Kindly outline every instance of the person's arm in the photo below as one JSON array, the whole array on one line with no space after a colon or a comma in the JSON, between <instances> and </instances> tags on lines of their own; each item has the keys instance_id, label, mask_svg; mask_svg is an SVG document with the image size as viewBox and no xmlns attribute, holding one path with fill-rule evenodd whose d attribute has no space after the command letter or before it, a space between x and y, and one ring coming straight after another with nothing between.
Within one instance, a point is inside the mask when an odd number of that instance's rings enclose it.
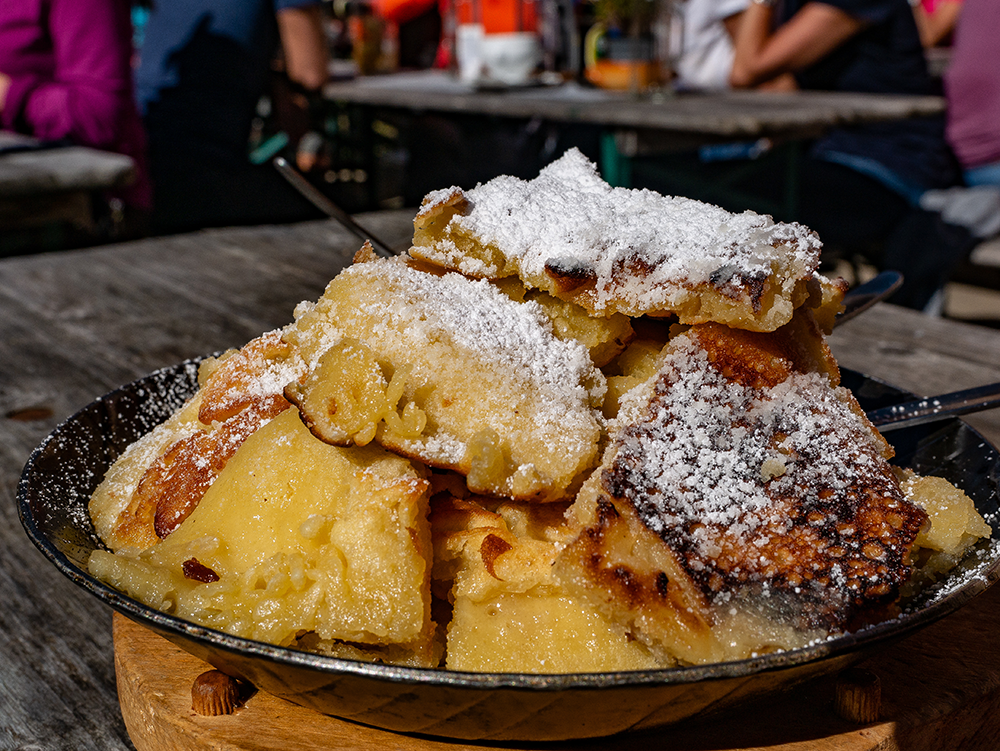
<instances>
[{"instance_id":1,"label":"person's arm","mask_svg":"<svg viewBox=\"0 0 1000 751\"><path fill-rule=\"evenodd\" d=\"M797 90L798 86L794 78L790 73L786 73L761 84L757 88L770 91L792 91ZM730 15L723 19L722 23L730 39L735 43L740 25L746 10Z\"/></svg>"},{"instance_id":2,"label":"person's arm","mask_svg":"<svg viewBox=\"0 0 1000 751\"><path fill-rule=\"evenodd\" d=\"M6 103L7 96L11 83L11 77L3 73L0 73L0 115L3 111Z\"/></svg>"},{"instance_id":3,"label":"person's arm","mask_svg":"<svg viewBox=\"0 0 1000 751\"><path fill-rule=\"evenodd\" d=\"M131 34L128 16L116 0L51 0L49 24L53 46L55 69L51 78L11 75L0 115L0 123L8 129L25 130L39 138L47 140L69 139L79 144L105 148L114 145L120 134L124 114L131 101Z\"/></svg>"},{"instance_id":4,"label":"person's arm","mask_svg":"<svg viewBox=\"0 0 1000 751\"><path fill-rule=\"evenodd\" d=\"M824 57L864 28L861 21L839 9L821 2L808 2L786 23L772 32L773 8L770 2L755 2L744 12L737 32L733 67L730 76L730 83L735 88L746 88L760 85L782 76L808 67Z\"/></svg>"},{"instance_id":5,"label":"person's arm","mask_svg":"<svg viewBox=\"0 0 1000 751\"><path fill-rule=\"evenodd\" d=\"M329 53L323 28L321 8L317 5L299 7L285 8L278 11L277 16L279 32L285 63L286 72L289 79L309 91L318 91L327 80L329 75L328 67Z\"/></svg>"},{"instance_id":6,"label":"person's arm","mask_svg":"<svg viewBox=\"0 0 1000 751\"><path fill-rule=\"evenodd\" d=\"M953 30L961 10L962 5L961 0L941 0L935 8L934 14L928 14L921 4L914 5L913 10L922 45L926 48L937 46L943 42Z\"/></svg>"},{"instance_id":7,"label":"person's arm","mask_svg":"<svg viewBox=\"0 0 1000 751\"><path fill-rule=\"evenodd\" d=\"M741 12L734 13L726 17L722 21L723 25L730 39L735 43L739 27L745 11L739 11Z\"/></svg>"}]
</instances>

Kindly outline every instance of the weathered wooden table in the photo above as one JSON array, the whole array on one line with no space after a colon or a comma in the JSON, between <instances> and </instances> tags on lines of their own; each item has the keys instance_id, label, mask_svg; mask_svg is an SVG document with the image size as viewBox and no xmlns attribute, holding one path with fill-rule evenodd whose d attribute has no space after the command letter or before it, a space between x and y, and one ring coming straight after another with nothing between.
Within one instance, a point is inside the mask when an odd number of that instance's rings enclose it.
<instances>
[{"instance_id":1,"label":"weathered wooden table","mask_svg":"<svg viewBox=\"0 0 1000 751\"><path fill-rule=\"evenodd\" d=\"M290 226L219 230L64 253L0 260L0 749L60 749L110 751L131 748L116 695L110 609L68 581L35 550L18 523L14 501L16 481L29 452L60 421L101 394L163 365L243 343L261 332L290 322L295 303L316 297L359 246L355 238L333 223L321 222ZM823 698L803 706L804 695L774 708L774 715L763 726L753 717L690 734L642 740L649 748L701 749L776 747L781 749L994 748L1000 722L1000 590L993 589L956 614L889 649L874 667L882 679L886 721L858 729L836 719ZM842 364L923 394L984 384L1000 377L1000 332L931 318L883 304L837 330L832 343ZM331 748L457 749L461 745L418 741L342 723L341 735L330 737ZM412 212L388 212L361 217L380 236L405 248L410 235ZM995 443L1000 443L1000 411L968 419ZM629 744L622 741L578 744L572 748L623 749Z\"/></svg>"},{"instance_id":2,"label":"weathered wooden table","mask_svg":"<svg viewBox=\"0 0 1000 751\"><path fill-rule=\"evenodd\" d=\"M31 227L55 221L69 221L88 229L94 219L89 197L96 191L125 186L135 177L135 162L127 156L79 146L41 144L33 138L0 130L0 231Z\"/></svg>"},{"instance_id":3,"label":"weathered wooden table","mask_svg":"<svg viewBox=\"0 0 1000 751\"><path fill-rule=\"evenodd\" d=\"M945 109L942 97L810 91L787 93L740 91L708 93L666 93L637 97L626 93L587 88L571 83L558 86L543 86L504 90L478 90L440 71L422 71L356 78L350 81L329 83L324 89L325 99L414 110L482 114L522 118L539 118L568 123L588 123L631 131L654 130L700 144L709 139L744 139L814 135L830 127L882 120L893 120L940 113Z\"/></svg>"},{"instance_id":4,"label":"weathered wooden table","mask_svg":"<svg viewBox=\"0 0 1000 751\"><path fill-rule=\"evenodd\" d=\"M668 91L641 96L586 87L576 83L498 90L479 90L442 71L417 71L371 76L327 84L323 96L337 107L347 107L360 120L349 129L332 134L336 140L349 144L348 153L366 153L372 150L371 123L375 114L388 111L459 116L475 115L567 125L591 125L599 130L601 173L610 184L631 188L636 160L653 157L644 161L646 172L668 181L670 191L714 202L796 217L798 204L797 187L804 142L836 127L941 114L946 106L943 97L819 91L776 92L734 91L704 93ZM786 175L786 187L778 198L765 200L739 186L747 171L756 167L757 158L726 159L727 170L715 171L709 181L699 171L670 158L671 154L722 145L712 158L724 153L767 155ZM364 161L367 170L375 169L374 156L369 153Z\"/></svg>"}]
</instances>

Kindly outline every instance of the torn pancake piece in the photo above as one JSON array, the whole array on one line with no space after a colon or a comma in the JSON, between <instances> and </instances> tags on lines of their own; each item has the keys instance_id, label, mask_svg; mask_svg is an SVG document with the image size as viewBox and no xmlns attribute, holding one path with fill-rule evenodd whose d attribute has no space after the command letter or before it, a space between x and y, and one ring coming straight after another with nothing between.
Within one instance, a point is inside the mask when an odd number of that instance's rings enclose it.
<instances>
[{"instance_id":1,"label":"torn pancake piece","mask_svg":"<svg viewBox=\"0 0 1000 751\"><path fill-rule=\"evenodd\" d=\"M659 195L653 191L613 188L601 179L594 165L573 148L529 182L505 175L467 191L455 187L428 194L416 218L411 256L476 277L494 279L517 275L527 285L576 303L600 317L619 312L631 316L677 316L682 323L718 322L748 330L771 331L788 322L794 309L808 301L822 246L815 234L801 225L776 223L770 217L749 211L737 214L691 199Z\"/></svg>"},{"instance_id":2,"label":"torn pancake piece","mask_svg":"<svg viewBox=\"0 0 1000 751\"><path fill-rule=\"evenodd\" d=\"M596 317L578 305L557 298L545 292L525 288L522 282L514 277L506 277L494 283L505 295L518 302L532 301L537 303L552 322L553 332L559 339L575 340L586 346L595 365L602 367L619 355L635 336L630 318L620 313L607 317Z\"/></svg>"},{"instance_id":3,"label":"torn pancake piece","mask_svg":"<svg viewBox=\"0 0 1000 751\"><path fill-rule=\"evenodd\" d=\"M317 304L299 309L296 325L284 335L312 363L309 377L286 392L316 435L336 445L363 445L370 440L431 466L461 472L473 492L524 500L553 501L573 493L583 473L596 463L601 428L595 407L602 401L606 382L581 343L555 338L550 320L534 302L515 302L485 281L472 281L457 273L433 274L413 268L403 259L381 259L355 264L337 275Z\"/></svg>"},{"instance_id":4,"label":"torn pancake piece","mask_svg":"<svg viewBox=\"0 0 1000 751\"><path fill-rule=\"evenodd\" d=\"M430 613L430 532L427 520L428 484L420 468L375 446L345 449L319 442L304 426L293 409L288 409L250 436L226 465L193 512L169 537L145 551L93 552L88 566L94 575L157 609L239 636L288 646L308 632L314 640L352 644L350 654L390 649L395 661L432 667L438 662Z\"/></svg>"},{"instance_id":5,"label":"torn pancake piece","mask_svg":"<svg viewBox=\"0 0 1000 751\"><path fill-rule=\"evenodd\" d=\"M197 420L202 398L200 391L164 422L128 446L112 465L94 492L88 504L88 509L97 533L107 546L115 551L123 547L146 548L160 541L154 529L157 499L152 496L136 499L135 491L152 466L174 447L205 431L207 427Z\"/></svg>"},{"instance_id":6,"label":"torn pancake piece","mask_svg":"<svg viewBox=\"0 0 1000 751\"><path fill-rule=\"evenodd\" d=\"M199 368L199 391L180 411L127 449L116 461L90 500L90 511L101 537L111 549L149 547L172 533L196 507L201 498L247 437L290 406L283 396L284 387L304 375L304 361L282 340L280 330L262 334L239 350L231 350L216 358L207 358Z\"/></svg>"},{"instance_id":7,"label":"torn pancake piece","mask_svg":"<svg viewBox=\"0 0 1000 751\"><path fill-rule=\"evenodd\" d=\"M929 521L917 536L914 546L915 569L914 578L908 585L908 589L916 591L953 569L976 543L992 534L992 528L980 514L971 498L944 478L933 476L920 476L911 470L897 467L896 473L907 499L924 509L928 513Z\"/></svg>"},{"instance_id":8,"label":"torn pancake piece","mask_svg":"<svg viewBox=\"0 0 1000 751\"><path fill-rule=\"evenodd\" d=\"M446 666L450 670L504 673L545 673L612 672L663 667L648 648L587 601L568 593L553 575L552 562L575 529L563 518L564 504L519 504L508 501L498 503L476 498L462 499L440 494L432 499L431 522L435 553L434 586L443 587L452 607L447 629Z\"/></svg>"},{"instance_id":9,"label":"torn pancake piece","mask_svg":"<svg viewBox=\"0 0 1000 751\"><path fill-rule=\"evenodd\" d=\"M832 386L830 368L819 356L825 347L800 342L808 326L791 325L771 334L750 333L707 323L674 337L666 347L657 376L624 396L610 448L574 510L585 529L557 560L556 572L574 591L595 600L654 647L674 652L681 661L696 662L735 659L774 649L801 646L812 638L853 628L889 616L911 571L910 550L928 515L906 499L886 458L890 451L846 389ZM699 641L686 642L680 625L694 614L703 618L714 638L692 628ZM631 549L620 541L634 539Z\"/></svg>"}]
</instances>

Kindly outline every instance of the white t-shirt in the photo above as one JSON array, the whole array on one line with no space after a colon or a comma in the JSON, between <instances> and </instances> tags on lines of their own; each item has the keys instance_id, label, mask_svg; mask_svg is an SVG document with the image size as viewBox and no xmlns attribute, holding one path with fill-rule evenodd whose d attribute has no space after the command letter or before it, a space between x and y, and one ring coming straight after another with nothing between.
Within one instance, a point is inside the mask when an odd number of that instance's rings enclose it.
<instances>
[{"instance_id":1,"label":"white t-shirt","mask_svg":"<svg viewBox=\"0 0 1000 751\"><path fill-rule=\"evenodd\" d=\"M751 0L685 0L680 7L680 15L683 26L681 52L676 63L679 87L707 90L729 89L728 81L734 54L732 41L723 23L724 19L745 10Z\"/></svg>"}]
</instances>

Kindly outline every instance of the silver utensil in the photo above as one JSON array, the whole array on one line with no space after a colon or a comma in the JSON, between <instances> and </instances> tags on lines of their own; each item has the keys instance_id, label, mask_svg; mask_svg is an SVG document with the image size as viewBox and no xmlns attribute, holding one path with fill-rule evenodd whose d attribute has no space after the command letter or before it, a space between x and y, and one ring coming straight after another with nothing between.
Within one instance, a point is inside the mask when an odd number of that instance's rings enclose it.
<instances>
[{"instance_id":1,"label":"silver utensil","mask_svg":"<svg viewBox=\"0 0 1000 751\"><path fill-rule=\"evenodd\" d=\"M903 277L899 271L882 271L872 279L849 290L843 298L844 310L836 316L835 326L843 323L855 317L865 311L876 303L887 298L902 285Z\"/></svg>"},{"instance_id":2,"label":"silver utensil","mask_svg":"<svg viewBox=\"0 0 1000 751\"><path fill-rule=\"evenodd\" d=\"M314 205L326 214L340 223L360 239L369 241L378 255L385 257L391 257L398 254L390 245L379 239L369 230L358 223L345 211L315 187L296 169L284 157L278 156L271 160L273 164L286 180Z\"/></svg>"},{"instance_id":3,"label":"silver utensil","mask_svg":"<svg viewBox=\"0 0 1000 751\"><path fill-rule=\"evenodd\" d=\"M961 415L993 408L1000 406L1000 382L988 385L915 400L901 404L869 411L867 414L870 421L882 432L945 419L949 417Z\"/></svg>"}]
</instances>

